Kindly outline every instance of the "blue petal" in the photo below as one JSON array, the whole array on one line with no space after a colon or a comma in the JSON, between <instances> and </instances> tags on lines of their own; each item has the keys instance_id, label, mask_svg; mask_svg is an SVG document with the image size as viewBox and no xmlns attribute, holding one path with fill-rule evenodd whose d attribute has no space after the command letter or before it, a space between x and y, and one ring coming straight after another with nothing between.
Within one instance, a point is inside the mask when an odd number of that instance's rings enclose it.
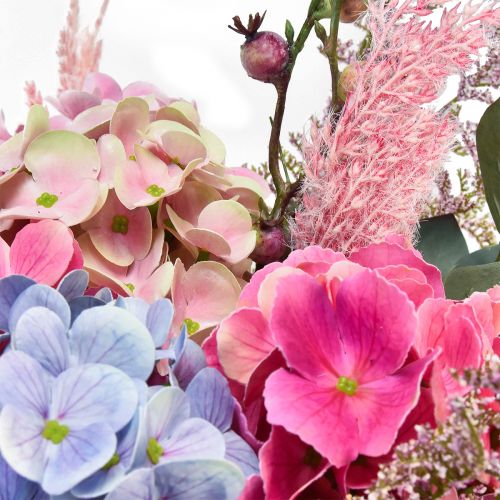
<instances>
[{"instance_id":1,"label":"blue petal","mask_svg":"<svg viewBox=\"0 0 500 500\"><path fill-rule=\"evenodd\" d=\"M71 319L71 315L69 305L61 294L49 286L36 284L28 288L18 296L18 298L12 306L9 317L9 332L14 333L17 322L24 312L33 307L40 306L51 310L58 315L67 329L69 329Z\"/></svg>"},{"instance_id":2,"label":"blue petal","mask_svg":"<svg viewBox=\"0 0 500 500\"><path fill-rule=\"evenodd\" d=\"M191 416L203 418L211 423L223 432L229 430L232 422L235 404L234 399L230 391L227 381L221 373L214 368L205 368L198 372L186 389L186 393L190 399L191 405Z\"/></svg>"},{"instance_id":3,"label":"blue petal","mask_svg":"<svg viewBox=\"0 0 500 500\"><path fill-rule=\"evenodd\" d=\"M47 448L50 442L42 437L42 433L45 426L45 420L41 414L11 405L5 405L0 415L0 446L5 460L15 472L34 482L41 483L46 463Z\"/></svg>"},{"instance_id":4,"label":"blue petal","mask_svg":"<svg viewBox=\"0 0 500 500\"><path fill-rule=\"evenodd\" d=\"M112 301L113 299L112 291L109 288L105 287L106 288L102 288L95 293L94 297L98 299L103 301L104 303L108 303Z\"/></svg>"},{"instance_id":5,"label":"blue petal","mask_svg":"<svg viewBox=\"0 0 500 500\"><path fill-rule=\"evenodd\" d=\"M48 500L48 495L42 492L38 484L34 483L19 475L10 467L0 453L0 475L1 481L0 500Z\"/></svg>"},{"instance_id":6,"label":"blue petal","mask_svg":"<svg viewBox=\"0 0 500 500\"><path fill-rule=\"evenodd\" d=\"M225 454L225 441L223 435L218 429L208 422L202 419L196 418L189 418L178 425L167 439L157 438L158 441L164 449L164 453L160 458L160 462L169 461L176 461L202 459L223 459Z\"/></svg>"},{"instance_id":7,"label":"blue petal","mask_svg":"<svg viewBox=\"0 0 500 500\"><path fill-rule=\"evenodd\" d=\"M221 460L193 460L189 461L169 462L157 466L154 470L156 482L160 496L169 500L191 500L195 499L214 500L232 500L237 498L243 489L245 480L243 475L239 469L231 463Z\"/></svg>"},{"instance_id":8,"label":"blue petal","mask_svg":"<svg viewBox=\"0 0 500 500\"><path fill-rule=\"evenodd\" d=\"M83 296L89 282L89 276L87 272L81 269L75 269L64 276L57 287L57 289L66 299L68 301L80 296Z\"/></svg>"},{"instance_id":9,"label":"blue petal","mask_svg":"<svg viewBox=\"0 0 500 500\"><path fill-rule=\"evenodd\" d=\"M0 356L0 406L9 405L13 405L23 409L37 413L42 416L47 417L50 399L50 388L53 379L42 367L38 362L23 352L11 350Z\"/></svg>"},{"instance_id":10,"label":"blue petal","mask_svg":"<svg viewBox=\"0 0 500 500\"><path fill-rule=\"evenodd\" d=\"M71 351L76 357L80 363L104 363L119 368L130 376L144 380L148 378L154 368L155 350L151 336L145 326L129 312L118 307L105 306L85 310L78 317L72 326L70 338Z\"/></svg>"},{"instance_id":11,"label":"blue petal","mask_svg":"<svg viewBox=\"0 0 500 500\"><path fill-rule=\"evenodd\" d=\"M28 288L36 284L36 282L24 276L18 275L13 275L0 279L0 330L9 331L8 321L10 310L15 301L17 300L18 296Z\"/></svg>"},{"instance_id":12,"label":"blue petal","mask_svg":"<svg viewBox=\"0 0 500 500\"><path fill-rule=\"evenodd\" d=\"M173 306L170 300L166 299L159 299L152 304L149 308L146 319L146 325L152 336L156 347L162 347L166 341L171 325L174 313Z\"/></svg>"},{"instance_id":13,"label":"blue petal","mask_svg":"<svg viewBox=\"0 0 500 500\"><path fill-rule=\"evenodd\" d=\"M58 315L49 309L42 307L33 307L24 313L20 318L17 324L15 333L12 338L12 344L14 349L24 352L36 360L52 375L56 376L69 367L69 342L67 336L67 331Z\"/></svg>"},{"instance_id":14,"label":"blue petal","mask_svg":"<svg viewBox=\"0 0 500 500\"><path fill-rule=\"evenodd\" d=\"M71 428L68 434L57 447L52 448L47 455L47 461L42 482L43 490L52 495L60 495L71 489L84 479L103 467L112 458L116 445L116 436L108 425L101 423L97 423L83 428Z\"/></svg>"},{"instance_id":15,"label":"blue petal","mask_svg":"<svg viewBox=\"0 0 500 500\"><path fill-rule=\"evenodd\" d=\"M145 325L146 325L146 319L149 308L149 304L143 299L135 297L126 297L121 299L123 302L124 306L119 306L127 309L131 313Z\"/></svg>"},{"instance_id":16,"label":"blue petal","mask_svg":"<svg viewBox=\"0 0 500 500\"><path fill-rule=\"evenodd\" d=\"M259 462L256 454L248 444L242 438L232 431L224 433L224 437L226 445L226 451L225 458L239 466L247 478L250 475L259 473Z\"/></svg>"},{"instance_id":17,"label":"blue petal","mask_svg":"<svg viewBox=\"0 0 500 500\"><path fill-rule=\"evenodd\" d=\"M87 364L68 369L57 378L53 385L53 399L51 405L49 418L57 420L72 428L80 428L93 424L106 423L116 432L123 428L132 418L136 410L138 402L138 396L136 387L133 381L121 371L111 366L100 364Z\"/></svg>"},{"instance_id":18,"label":"blue petal","mask_svg":"<svg viewBox=\"0 0 500 500\"><path fill-rule=\"evenodd\" d=\"M72 299L69 303L71 314L71 324L73 324L76 319L83 311L91 308L106 305L103 301L95 297L89 296L83 296Z\"/></svg>"},{"instance_id":19,"label":"blue petal","mask_svg":"<svg viewBox=\"0 0 500 500\"><path fill-rule=\"evenodd\" d=\"M126 309L126 303L123 297L122 296L118 296L114 303L109 305L111 306L115 305L114 306Z\"/></svg>"},{"instance_id":20,"label":"blue petal","mask_svg":"<svg viewBox=\"0 0 500 500\"><path fill-rule=\"evenodd\" d=\"M153 469L149 468L141 468L143 469L138 469L127 475L117 488L107 495L105 500L124 500L128 499L139 500L159 500L159 496L154 483L154 478Z\"/></svg>"},{"instance_id":21,"label":"blue petal","mask_svg":"<svg viewBox=\"0 0 500 500\"><path fill-rule=\"evenodd\" d=\"M186 339L182 352L170 368L169 372L171 383L185 389L197 373L201 370L206 367L206 361L204 353L200 346L190 339Z\"/></svg>"}]
</instances>

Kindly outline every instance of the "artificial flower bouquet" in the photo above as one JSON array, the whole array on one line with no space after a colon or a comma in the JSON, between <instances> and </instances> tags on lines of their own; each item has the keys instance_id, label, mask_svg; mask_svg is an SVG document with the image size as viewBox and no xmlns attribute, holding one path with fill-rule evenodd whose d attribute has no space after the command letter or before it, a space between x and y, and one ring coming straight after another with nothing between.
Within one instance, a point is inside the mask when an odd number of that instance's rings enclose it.
<instances>
[{"instance_id":1,"label":"artificial flower bouquet","mask_svg":"<svg viewBox=\"0 0 500 500\"><path fill-rule=\"evenodd\" d=\"M500 269L498 244L469 254L463 234L468 231L481 243L490 242L500 224L500 104L492 87L500 82L498 41L500 9L498 0L311 0L299 32L287 20L284 37L262 29L265 15L251 15L247 25L236 15L232 29L246 38L241 48L242 65L251 78L276 86L277 98L266 163L257 168L225 166L225 146L215 133L205 128L196 104L167 94L150 83L136 82L122 88L111 76L97 71L102 45L97 36L109 1L105 0L94 30L78 30L78 0L73 0L59 44L60 88L56 97L43 97L33 82L26 85L29 108L26 120L13 134L0 122L0 495L1 499L214 500L498 498L500 491ZM311 119L310 133L290 134L296 155L279 142L288 86L304 43L316 34L333 79L325 116ZM473 155L476 185L453 195L444 162L452 152ZM473 99L490 103L477 128L477 142L471 139L472 122L462 125L459 102ZM451 75L461 75L459 94L450 103L439 109L434 104ZM339 23L354 23L365 35L360 45L338 39ZM492 214L479 213L488 204Z\"/></svg>"}]
</instances>

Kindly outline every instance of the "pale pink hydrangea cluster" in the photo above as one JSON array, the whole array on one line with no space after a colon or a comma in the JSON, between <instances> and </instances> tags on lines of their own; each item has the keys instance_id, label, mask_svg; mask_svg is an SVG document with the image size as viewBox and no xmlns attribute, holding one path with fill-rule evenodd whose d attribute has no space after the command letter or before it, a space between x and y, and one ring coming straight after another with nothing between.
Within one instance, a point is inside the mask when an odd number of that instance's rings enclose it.
<instances>
[{"instance_id":1,"label":"pale pink hydrangea cluster","mask_svg":"<svg viewBox=\"0 0 500 500\"><path fill-rule=\"evenodd\" d=\"M303 204L297 213L292 232L297 248L312 243L346 252L383 239L385 235L398 231L411 241L423 207L431 192L433 183L454 140L455 125L450 115L435 111L427 105L437 98L445 85L448 76L467 70L482 47L488 45L482 23L498 23L498 1L454 3L452 8L445 8L438 24L434 26L422 18L433 12L428 6L449 3L408 0L369 1L367 26L374 39L365 59L354 64L355 82L340 117L332 116L321 129L312 128L310 141L304 147L306 177L303 190Z\"/></svg>"}]
</instances>

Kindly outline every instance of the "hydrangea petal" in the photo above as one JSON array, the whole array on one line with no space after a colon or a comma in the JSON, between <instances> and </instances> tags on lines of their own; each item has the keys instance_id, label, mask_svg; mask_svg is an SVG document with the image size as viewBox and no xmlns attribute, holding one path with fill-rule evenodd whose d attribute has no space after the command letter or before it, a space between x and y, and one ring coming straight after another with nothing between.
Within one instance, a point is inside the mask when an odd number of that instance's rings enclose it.
<instances>
[{"instance_id":1,"label":"hydrangea petal","mask_svg":"<svg viewBox=\"0 0 500 500\"><path fill-rule=\"evenodd\" d=\"M259 309L255 308L240 308L221 322L217 335L217 350L220 361L228 377L246 384L251 374L258 364L276 347L267 322Z\"/></svg>"},{"instance_id":2,"label":"hydrangea petal","mask_svg":"<svg viewBox=\"0 0 500 500\"><path fill-rule=\"evenodd\" d=\"M91 93L98 96L103 99L108 99L114 101L120 101L122 98L122 91L118 83L113 78L106 74L98 72L87 73L84 79L82 89L87 92Z\"/></svg>"},{"instance_id":3,"label":"hydrangea petal","mask_svg":"<svg viewBox=\"0 0 500 500\"><path fill-rule=\"evenodd\" d=\"M210 499L233 499L237 498L244 486L244 477L237 467L227 461L217 460L194 460L190 461L175 462L160 464L155 470L156 481L160 495L164 498L175 500Z\"/></svg>"},{"instance_id":4,"label":"hydrangea petal","mask_svg":"<svg viewBox=\"0 0 500 500\"><path fill-rule=\"evenodd\" d=\"M21 154L24 154L28 146L35 138L49 130L49 116L47 110L41 105L35 104L30 107L23 132L23 141L21 150Z\"/></svg>"},{"instance_id":5,"label":"hydrangea petal","mask_svg":"<svg viewBox=\"0 0 500 500\"><path fill-rule=\"evenodd\" d=\"M266 492L270 498L294 498L316 479L322 476L331 465L310 446L304 443L295 435L288 433L282 426L273 426L270 438L263 446L259 453L261 464L261 472Z\"/></svg>"},{"instance_id":6,"label":"hydrangea petal","mask_svg":"<svg viewBox=\"0 0 500 500\"><path fill-rule=\"evenodd\" d=\"M283 426L287 431L300 437L302 441L313 446L316 450L336 467L345 466L357 457L360 444L360 438L357 423L357 416L351 402L347 396L331 387L322 388L315 383L304 379L283 369L279 369L268 378L264 392L265 403L268 413L268 420L271 424Z\"/></svg>"},{"instance_id":7,"label":"hydrangea petal","mask_svg":"<svg viewBox=\"0 0 500 500\"><path fill-rule=\"evenodd\" d=\"M71 317L69 305L61 294L48 286L36 284L28 288L20 294L11 309L9 319L9 332L14 333L18 321L25 311L32 307L40 306L49 309L58 315L66 329L69 329Z\"/></svg>"},{"instance_id":8,"label":"hydrangea petal","mask_svg":"<svg viewBox=\"0 0 500 500\"><path fill-rule=\"evenodd\" d=\"M88 309L105 305L103 301L95 297L89 296L80 296L82 297L77 297L69 301L69 304L71 312L71 323L72 325L79 315L84 311Z\"/></svg>"},{"instance_id":9,"label":"hydrangea petal","mask_svg":"<svg viewBox=\"0 0 500 500\"><path fill-rule=\"evenodd\" d=\"M229 430L232 422L235 404L226 379L214 368L207 367L197 373L186 389L186 393L190 400L191 406L191 416L205 419L216 427L222 432Z\"/></svg>"},{"instance_id":10,"label":"hydrangea petal","mask_svg":"<svg viewBox=\"0 0 500 500\"><path fill-rule=\"evenodd\" d=\"M28 288L36 284L34 281L23 276L13 275L0 279L0 330L8 331L9 327L8 324L10 311L12 306L19 296Z\"/></svg>"},{"instance_id":11,"label":"hydrangea petal","mask_svg":"<svg viewBox=\"0 0 500 500\"><path fill-rule=\"evenodd\" d=\"M180 423L189 418L190 411L188 398L183 391L175 387L167 387L158 391L149 401L147 405L147 435L154 438L158 441L170 435Z\"/></svg>"},{"instance_id":12,"label":"hydrangea petal","mask_svg":"<svg viewBox=\"0 0 500 500\"><path fill-rule=\"evenodd\" d=\"M45 423L43 418L40 414L34 413L28 409L24 409L9 405L4 406L0 415L0 445L4 458L13 470L22 476L32 481L38 482L42 481L45 465L45 460L46 450L49 442L42 437L42 433Z\"/></svg>"},{"instance_id":13,"label":"hydrangea petal","mask_svg":"<svg viewBox=\"0 0 500 500\"><path fill-rule=\"evenodd\" d=\"M242 438L232 431L228 431L223 434L225 442L225 459L238 465L246 477L250 476L250 475L259 473L259 462L256 454L248 444Z\"/></svg>"},{"instance_id":14,"label":"hydrangea petal","mask_svg":"<svg viewBox=\"0 0 500 500\"><path fill-rule=\"evenodd\" d=\"M87 272L81 269L76 269L71 271L62 278L57 287L57 290L68 302L76 298L84 295L89 283L89 276Z\"/></svg>"},{"instance_id":15,"label":"hydrangea petal","mask_svg":"<svg viewBox=\"0 0 500 500\"><path fill-rule=\"evenodd\" d=\"M116 489L115 489L106 496L106 500L123 500L128 498L136 500L159 500L159 495L155 486L154 479L153 469L149 468L142 468L135 470L126 476Z\"/></svg>"},{"instance_id":16,"label":"hydrangea petal","mask_svg":"<svg viewBox=\"0 0 500 500\"><path fill-rule=\"evenodd\" d=\"M99 364L86 364L71 368L62 373L55 381L53 387L53 397L50 418L60 421L72 429L78 429L95 424L109 425L115 433L126 425L134 415L138 402L138 395L136 387L132 380L121 371L111 366ZM108 458L109 459L114 451L114 447Z\"/></svg>"},{"instance_id":17,"label":"hydrangea petal","mask_svg":"<svg viewBox=\"0 0 500 500\"><path fill-rule=\"evenodd\" d=\"M186 339L180 356L178 356L171 368L170 373L170 379L171 383L185 389L197 373L206 366L205 356L201 347L190 339Z\"/></svg>"},{"instance_id":18,"label":"hydrangea petal","mask_svg":"<svg viewBox=\"0 0 500 500\"><path fill-rule=\"evenodd\" d=\"M145 380L151 374L154 364L154 353L155 347L150 334L145 325L130 313L120 308L102 307L84 310L73 323L71 334L71 343L72 351L80 363L105 363L120 369L130 376ZM133 360L129 359L133 352Z\"/></svg>"},{"instance_id":19,"label":"hydrangea petal","mask_svg":"<svg viewBox=\"0 0 500 500\"><path fill-rule=\"evenodd\" d=\"M34 483L19 475L10 467L0 453L0 476L2 479L2 491L0 492L2 495L2 500L21 500L25 499L34 500L48 500L48 495L42 492L38 484Z\"/></svg>"},{"instance_id":20,"label":"hydrangea petal","mask_svg":"<svg viewBox=\"0 0 500 500\"><path fill-rule=\"evenodd\" d=\"M65 224L54 220L43 220L37 223L28 224L18 232L12 244L10 257L12 273L26 275L41 284L53 285L62 277L74 254L73 237Z\"/></svg>"},{"instance_id":21,"label":"hydrangea petal","mask_svg":"<svg viewBox=\"0 0 500 500\"><path fill-rule=\"evenodd\" d=\"M122 142L116 136L109 134L105 134L98 139L97 148L99 154L101 167L99 174L99 181L110 188L114 188L114 182L115 172L126 160L126 154Z\"/></svg>"},{"instance_id":22,"label":"hydrangea petal","mask_svg":"<svg viewBox=\"0 0 500 500\"><path fill-rule=\"evenodd\" d=\"M87 477L105 465L112 456L116 447L116 437L110 427L104 421L78 429L70 427L69 433L59 445L56 453L51 453L47 462L42 483L44 490L53 495L59 495L65 493Z\"/></svg>"},{"instance_id":23,"label":"hydrangea petal","mask_svg":"<svg viewBox=\"0 0 500 500\"><path fill-rule=\"evenodd\" d=\"M424 372L436 357L439 352L433 352L420 360L410 363L394 374L380 379L372 381L359 387L357 393L350 401L352 405L356 410L360 439L358 445L359 453L370 456L379 456L388 452L395 441L398 430L406 417L416 405L420 395L419 388Z\"/></svg>"},{"instance_id":24,"label":"hydrangea petal","mask_svg":"<svg viewBox=\"0 0 500 500\"><path fill-rule=\"evenodd\" d=\"M4 277L11 274L10 263L10 248L8 244L4 241L2 237L0 237L0 277Z\"/></svg>"},{"instance_id":25,"label":"hydrangea petal","mask_svg":"<svg viewBox=\"0 0 500 500\"><path fill-rule=\"evenodd\" d=\"M405 294L384 279L379 278L375 272L367 270L343 281L339 289L336 300L337 306L336 311L339 333L348 363L349 371L339 375L352 376L359 383L380 378L395 371L402 366L414 341L417 324L414 307Z\"/></svg>"},{"instance_id":26,"label":"hydrangea petal","mask_svg":"<svg viewBox=\"0 0 500 500\"><path fill-rule=\"evenodd\" d=\"M152 336L154 343L157 348L162 346L165 342L172 323L173 315L173 306L171 301L167 299L160 299L156 301L149 307L146 318L146 325Z\"/></svg>"},{"instance_id":27,"label":"hydrangea petal","mask_svg":"<svg viewBox=\"0 0 500 500\"><path fill-rule=\"evenodd\" d=\"M166 296L169 292L173 281L174 267L171 262L166 262L159 266L142 284L138 285L134 293L137 296L142 298L148 302L153 302Z\"/></svg>"},{"instance_id":28,"label":"hydrangea petal","mask_svg":"<svg viewBox=\"0 0 500 500\"><path fill-rule=\"evenodd\" d=\"M190 418L178 424L171 435L165 440L159 440L160 444L165 444L165 451L159 461L176 461L202 459L223 459L225 452L225 442L221 432L209 422L199 418Z\"/></svg>"},{"instance_id":29,"label":"hydrangea petal","mask_svg":"<svg viewBox=\"0 0 500 500\"><path fill-rule=\"evenodd\" d=\"M14 337L12 341L16 350L20 350L29 355L40 363L51 375L56 376L68 368L70 360L69 342L67 336L67 331L59 316L49 309L42 307L33 307L26 311L20 318L17 324Z\"/></svg>"}]
</instances>

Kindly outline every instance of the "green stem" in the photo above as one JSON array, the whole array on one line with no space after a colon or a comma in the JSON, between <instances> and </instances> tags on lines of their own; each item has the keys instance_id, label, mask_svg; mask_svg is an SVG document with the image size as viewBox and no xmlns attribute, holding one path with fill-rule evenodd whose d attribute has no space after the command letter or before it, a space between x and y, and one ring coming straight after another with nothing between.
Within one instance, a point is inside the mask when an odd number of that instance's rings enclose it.
<instances>
[{"instance_id":1,"label":"green stem","mask_svg":"<svg viewBox=\"0 0 500 500\"><path fill-rule=\"evenodd\" d=\"M339 74L337 50L338 42L338 36L340 17L340 13L342 4L342 0L332 0L332 9L330 23L330 31L327 43L325 49L325 53L329 59L332 87L332 109L336 111L341 103L338 97L338 90Z\"/></svg>"}]
</instances>

